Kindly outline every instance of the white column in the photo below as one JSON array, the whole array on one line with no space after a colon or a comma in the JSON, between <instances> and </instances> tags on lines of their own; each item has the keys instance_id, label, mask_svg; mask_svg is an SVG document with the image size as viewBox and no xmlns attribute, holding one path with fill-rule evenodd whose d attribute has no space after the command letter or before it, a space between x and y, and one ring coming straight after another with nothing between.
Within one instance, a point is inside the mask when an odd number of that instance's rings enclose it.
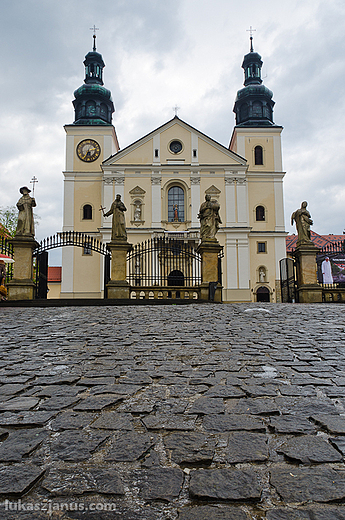
<instances>
[{"instance_id":1,"label":"white column","mask_svg":"<svg viewBox=\"0 0 345 520\"><path fill-rule=\"evenodd\" d=\"M65 179L64 180L63 227L63 231L74 231L74 186L75 176L64 172ZM68 293L68 292L73 293L73 280L74 258L74 247L62 247L62 271L61 292Z\"/></svg>"},{"instance_id":2,"label":"white column","mask_svg":"<svg viewBox=\"0 0 345 520\"><path fill-rule=\"evenodd\" d=\"M235 187L235 179L232 177L225 176L225 188L226 206L225 211L226 209L226 227L233 226L236 222L236 210Z\"/></svg>"},{"instance_id":3,"label":"white column","mask_svg":"<svg viewBox=\"0 0 345 520\"><path fill-rule=\"evenodd\" d=\"M248 210L248 204L247 187L246 178L238 178L236 183L237 197L237 223L244 225L249 225Z\"/></svg>"},{"instance_id":4,"label":"white column","mask_svg":"<svg viewBox=\"0 0 345 520\"><path fill-rule=\"evenodd\" d=\"M275 231L285 231L284 214L283 188L283 180L275 177L274 182L274 186L275 208Z\"/></svg>"},{"instance_id":5,"label":"white column","mask_svg":"<svg viewBox=\"0 0 345 520\"><path fill-rule=\"evenodd\" d=\"M250 260L249 241L247 237L245 238L238 238L238 260L239 282L239 289L249 289L250 269Z\"/></svg>"},{"instance_id":6,"label":"white column","mask_svg":"<svg viewBox=\"0 0 345 520\"><path fill-rule=\"evenodd\" d=\"M114 178L112 177L108 177L104 176L103 181L102 204L102 206L105 208L105 212L109 211L109 210L114 199L114 195L113 186ZM111 216L109 217L104 217L102 214L102 228L107 227L111 228Z\"/></svg>"},{"instance_id":7,"label":"white column","mask_svg":"<svg viewBox=\"0 0 345 520\"><path fill-rule=\"evenodd\" d=\"M160 163L160 135L159 133L155 135L153 137L153 163ZM158 149L158 157L155 156L155 150Z\"/></svg>"},{"instance_id":8,"label":"white column","mask_svg":"<svg viewBox=\"0 0 345 520\"><path fill-rule=\"evenodd\" d=\"M191 152L192 156L191 159L191 163L193 163L195 164L199 162L198 155L198 136L193 131L191 134ZM193 149L194 150L196 150L196 157L194 157Z\"/></svg>"},{"instance_id":9,"label":"white column","mask_svg":"<svg viewBox=\"0 0 345 520\"><path fill-rule=\"evenodd\" d=\"M283 168L282 165L282 159L281 140L281 136L276 134L273 138L274 154L274 171L279 172L281 172Z\"/></svg>"},{"instance_id":10,"label":"white column","mask_svg":"<svg viewBox=\"0 0 345 520\"><path fill-rule=\"evenodd\" d=\"M226 265L227 273L227 286L226 288L230 289L234 289L238 288L238 272L237 247L237 243L236 239L228 235L226 239L225 248Z\"/></svg>"},{"instance_id":11,"label":"white column","mask_svg":"<svg viewBox=\"0 0 345 520\"><path fill-rule=\"evenodd\" d=\"M151 183L152 210L152 228L161 228L161 219L162 221L161 212L161 176L156 173L157 172L152 172Z\"/></svg>"},{"instance_id":12,"label":"white column","mask_svg":"<svg viewBox=\"0 0 345 520\"><path fill-rule=\"evenodd\" d=\"M201 202L200 197L201 197L200 188L200 178L198 172L198 176L192 175L190 181L191 179L191 228L197 227L198 229L200 225L199 219L197 217L199 210Z\"/></svg>"},{"instance_id":13,"label":"white column","mask_svg":"<svg viewBox=\"0 0 345 520\"><path fill-rule=\"evenodd\" d=\"M124 172L115 172L114 176L115 190L115 199L117 195L120 195L121 196L121 200L124 201L124 189L125 179Z\"/></svg>"}]
</instances>

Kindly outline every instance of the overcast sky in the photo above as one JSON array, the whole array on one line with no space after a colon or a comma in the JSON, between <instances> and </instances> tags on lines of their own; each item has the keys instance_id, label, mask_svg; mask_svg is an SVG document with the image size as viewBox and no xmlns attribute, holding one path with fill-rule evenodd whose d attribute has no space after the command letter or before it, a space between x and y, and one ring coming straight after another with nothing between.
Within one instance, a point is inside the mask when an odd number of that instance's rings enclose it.
<instances>
[{"instance_id":1,"label":"overcast sky","mask_svg":"<svg viewBox=\"0 0 345 520\"><path fill-rule=\"evenodd\" d=\"M345 0L240 0L174 0L91 0L1 0L1 77L0 160L1 206L14 205L20 196L17 190L35 175L39 180L35 190L37 204L36 213L42 218L36 232L39 240L62 229L62 202L65 137L63 125L72 123L74 118L72 102L74 90L84 82L84 55L92 49L92 25L97 26L97 48L106 63L104 74L105 86L111 90L116 110L113 119L121 149L173 117L172 106L179 105L179 117L227 147L235 121L232 111L236 93L243 85L242 58L249 50L249 26L255 28L253 48L262 55L264 83L273 91L275 103L274 122L285 127L282 133L286 230L293 233L289 216L306 199L314 222L313 230L321 234L341 234L345 227L345 134L343 130L345 111L345 67L344 52Z\"/></svg>"}]
</instances>

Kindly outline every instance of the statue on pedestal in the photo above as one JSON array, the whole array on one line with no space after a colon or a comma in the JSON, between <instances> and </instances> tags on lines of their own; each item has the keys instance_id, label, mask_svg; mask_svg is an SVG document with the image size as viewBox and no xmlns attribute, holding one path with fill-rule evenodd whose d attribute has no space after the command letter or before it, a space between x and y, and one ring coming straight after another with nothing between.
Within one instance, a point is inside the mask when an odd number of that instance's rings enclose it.
<instances>
[{"instance_id":1,"label":"statue on pedestal","mask_svg":"<svg viewBox=\"0 0 345 520\"><path fill-rule=\"evenodd\" d=\"M35 232L34 230L34 226L33 207L36 207L36 200L28 194L32 191L25 186L20 188L20 192L22 196L17 203L17 207L19 211L18 220L15 236L21 236L34 237Z\"/></svg>"},{"instance_id":2,"label":"statue on pedestal","mask_svg":"<svg viewBox=\"0 0 345 520\"><path fill-rule=\"evenodd\" d=\"M112 204L110 210L103 215L106 217L112 215L112 234L111 239L116 241L117 240L127 240L127 236L125 222L125 218L124 213L127 209L121 200L121 195L117 194L115 200Z\"/></svg>"},{"instance_id":3,"label":"statue on pedestal","mask_svg":"<svg viewBox=\"0 0 345 520\"><path fill-rule=\"evenodd\" d=\"M220 218L219 211L220 207L219 203L215 200L211 201L211 197L208 193L205 196L205 202L202 203L199 210L198 218L200 219L200 223L201 227L200 232L201 241L206 240L216 240L215 236L219 228L219 226L222 222Z\"/></svg>"},{"instance_id":4,"label":"statue on pedestal","mask_svg":"<svg viewBox=\"0 0 345 520\"><path fill-rule=\"evenodd\" d=\"M291 226L295 220L298 237L297 245L304 243L309 244L313 242L311 240L310 227L313 223L311 216L309 212L306 208L308 203L305 201L301 203L301 208L297 209L291 216Z\"/></svg>"}]
</instances>

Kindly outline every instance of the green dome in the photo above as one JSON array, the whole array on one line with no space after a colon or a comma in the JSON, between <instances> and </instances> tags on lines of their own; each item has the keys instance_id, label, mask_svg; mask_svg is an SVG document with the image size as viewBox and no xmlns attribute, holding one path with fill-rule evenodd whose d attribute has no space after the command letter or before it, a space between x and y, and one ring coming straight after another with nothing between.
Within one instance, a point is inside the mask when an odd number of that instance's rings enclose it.
<instances>
[{"instance_id":1,"label":"green dome","mask_svg":"<svg viewBox=\"0 0 345 520\"><path fill-rule=\"evenodd\" d=\"M74 96L76 99L80 97L85 95L90 96L99 96L104 97L109 100L112 100L111 94L110 90L109 90L102 86L98 84L84 84L74 91Z\"/></svg>"}]
</instances>

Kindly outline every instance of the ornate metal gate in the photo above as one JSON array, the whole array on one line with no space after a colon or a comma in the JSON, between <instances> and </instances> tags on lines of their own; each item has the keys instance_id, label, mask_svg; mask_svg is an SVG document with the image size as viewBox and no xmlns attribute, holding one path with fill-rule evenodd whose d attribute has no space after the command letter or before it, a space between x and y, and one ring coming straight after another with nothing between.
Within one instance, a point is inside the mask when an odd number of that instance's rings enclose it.
<instances>
[{"instance_id":1,"label":"ornate metal gate","mask_svg":"<svg viewBox=\"0 0 345 520\"><path fill-rule=\"evenodd\" d=\"M0 239L0 253L8 256L13 259L13 246L9 241L9 239L2 237ZM6 282L10 281L13 277L13 264L9 262L6 266Z\"/></svg>"},{"instance_id":2,"label":"ornate metal gate","mask_svg":"<svg viewBox=\"0 0 345 520\"><path fill-rule=\"evenodd\" d=\"M297 302L297 298L298 294L296 288L297 290L296 280L295 263L293 259L289 258L284 258L279 261L280 269L281 297L283 303L292 303Z\"/></svg>"},{"instance_id":3,"label":"ornate metal gate","mask_svg":"<svg viewBox=\"0 0 345 520\"><path fill-rule=\"evenodd\" d=\"M198 298L198 287L201 282L201 258L192 245L181 240L163 237L156 237L134 246L127 256L127 280L131 287L131 298Z\"/></svg>"},{"instance_id":4,"label":"ornate metal gate","mask_svg":"<svg viewBox=\"0 0 345 520\"><path fill-rule=\"evenodd\" d=\"M69 231L58 233L41 241L38 247L33 253L36 259L35 264L36 298L41 299L47 299L48 271L48 255L47 251L58 247L71 246L82 247L86 251L94 251L103 255L105 263L104 266L104 296L106 299L106 286L110 279L110 263L111 255L105 244L91 236L78 232Z\"/></svg>"}]
</instances>

